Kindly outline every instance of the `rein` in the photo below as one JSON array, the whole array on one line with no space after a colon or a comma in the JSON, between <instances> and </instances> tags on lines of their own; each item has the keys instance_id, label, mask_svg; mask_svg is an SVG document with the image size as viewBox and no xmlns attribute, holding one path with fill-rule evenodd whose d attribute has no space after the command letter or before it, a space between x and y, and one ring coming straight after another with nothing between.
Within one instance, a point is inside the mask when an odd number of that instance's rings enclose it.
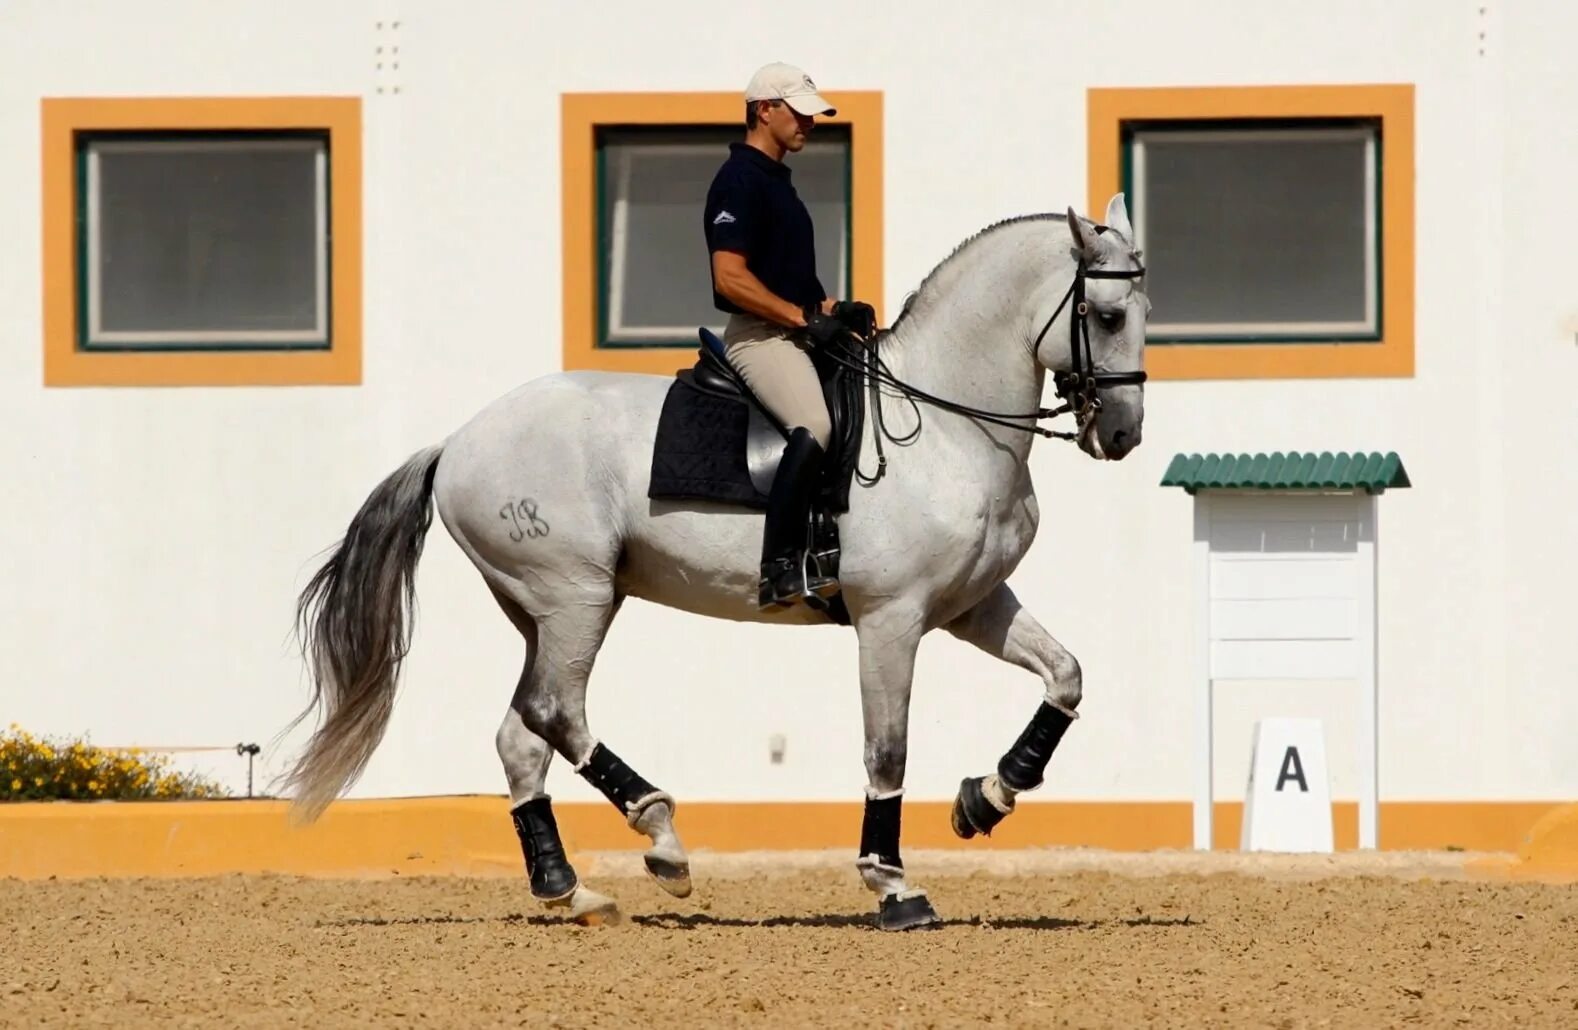
<instances>
[{"instance_id":1,"label":"rein","mask_svg":"<svg viewBox=\"0 0 1578 1030\"><path fill-rule=\"evenodd\" d=\"M1098 390L1127 385L1140 385L1148 379L1145 371L1104 372L1097 370L1090 347L1088 320L1089 306L1085 296L1085 279L1136 279L1146 274L1143 267L1131 270L1091 270L1081 258L1069 288L1036 337L1033 352L1038 362L1042 341L1058 317L1073 299L1077 316L1070 320L1071 371L1053 373L1056 395L1065 402L1055 409L1039 408L1033 413L1015 414L990 411L939 398L898 379L883 362L875 347L857 334L849 333L863 345L851 360L849 344L841 344L842 354L829 347L821 352L837 364L864 377L869 385L878 463L877 473L869 476L854 470L862 485L872 485L884 476L887 464L882 445L883 435L902 447L920 434L922 422L917 401L982 421L1047 437L1075 441L1089 418L1102 408ZM884 421L879 388L883 384L902 393L916 413L916 428L901 439L888 434ZM1077 428L1072 432L1048 429L1033 423L1051 419L1073 412Z\"/></svg>"}]
</instances>

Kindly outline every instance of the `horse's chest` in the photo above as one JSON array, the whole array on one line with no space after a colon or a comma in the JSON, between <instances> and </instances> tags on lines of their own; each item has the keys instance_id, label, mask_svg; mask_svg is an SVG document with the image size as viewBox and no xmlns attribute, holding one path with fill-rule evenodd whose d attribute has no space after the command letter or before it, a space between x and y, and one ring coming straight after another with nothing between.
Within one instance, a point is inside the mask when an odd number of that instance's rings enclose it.
<instances>
[{"instance_id":1,"label":"horse's chest","mask_svg":"<svg viewBox=\"0 0 1578 1030\"><path fill-rule=\"evenodd\" d=\"M981 494L971 503L959 504L953 524L953 542L949 549L950 579L966 591L995 586L1013 570L1028 550L1034 538L1038 516L1034 496L1025 489Z\"/></svg>"},{"instance_id":2,"label":"horse's chest","mask_svg":"<svg viewBox=\"0 0 1578 1030\"><path fill-rule=\"evenodd\" d=\"M1035 535L1037 518L1033 497L1025 497L1012 502L997 503L989 507L984 517L981 548L976 562L977 574L971 578L977 582L995 584L1013 570L1029 549Z\"/></svg>"}]
</instances>

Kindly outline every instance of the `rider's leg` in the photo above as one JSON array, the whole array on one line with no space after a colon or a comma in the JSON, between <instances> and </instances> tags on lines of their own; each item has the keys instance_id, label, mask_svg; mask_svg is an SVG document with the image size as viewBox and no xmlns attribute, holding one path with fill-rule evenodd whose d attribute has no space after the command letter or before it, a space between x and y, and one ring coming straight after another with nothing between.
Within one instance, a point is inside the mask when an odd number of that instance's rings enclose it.
<instances>
[{"instance_id":1,"label":"rider's leg","mask_svg":"<svg viewBox=\"0 0 1578 1030\"><path fill-rule=\"evenodd\" d=\"M790 330L758 318L736 315L729 320L724 336L728 359L762 403L790 430L800 426L807 429L820 449L826 450L831 436L831 423L820 381L810 357L790 335Z\"/></svg>"},{"instance_id":2,"label":"rider's leg","mask_svg":"<svg viewBox=\"0 0 1578 1030\"><path fill-rule=\"evenodd\" d=\"M734 316L724 334L729 358L753 392L792 432L771 488L765 521L758 603L762 607L792 603L808 593L829 597L838 587L836 580L818 574L807 577L805 564L811 503L831 433L831 424L820 382L810 358L782 328L759 319Z\"/></svg>"}]
</instances>

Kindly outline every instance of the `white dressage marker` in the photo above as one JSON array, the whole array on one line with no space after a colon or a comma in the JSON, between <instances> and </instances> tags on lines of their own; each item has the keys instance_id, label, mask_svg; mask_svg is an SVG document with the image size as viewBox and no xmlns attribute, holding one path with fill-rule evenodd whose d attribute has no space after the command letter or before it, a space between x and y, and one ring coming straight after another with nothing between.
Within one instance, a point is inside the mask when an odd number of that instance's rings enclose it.
<instances>
[{"instance_id":1,"label":"white dressage marker","mask_svg":"<svg viewBox=\"0 0 1578 1030\"><path fill-rule=\"evenodd\" d=\"M1308 852L1331 853L1334 849L1330 788L1322 723L1317 719L1271 718L1256 722L1240 845L1243 851Z\"/></svg>"}]
</instances>

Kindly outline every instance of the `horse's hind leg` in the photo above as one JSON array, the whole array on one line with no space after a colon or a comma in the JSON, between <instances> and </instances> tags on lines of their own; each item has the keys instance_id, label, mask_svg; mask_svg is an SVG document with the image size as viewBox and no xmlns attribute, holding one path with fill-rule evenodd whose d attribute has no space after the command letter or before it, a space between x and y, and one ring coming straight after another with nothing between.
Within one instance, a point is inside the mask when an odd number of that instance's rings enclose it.
<instances>
[{"instance_id":1,"label":"horse's hind leg","mask_svg":"<svg viewBox=\"0 0 1578 1030\"><path fill-rule=\"evenodd\" d=\"M1029 724L998 762L997 773L963 780L952 811L952 826L957 836L967 839L979 833L987 835L1014 808L1016 795L1040 786L1049 760L1071 722L1082 695L1082 677L1078 661L1027 612L1006 584L1001 584L995 591L946 627L955 636L1006 662L1018 665L1039 676L1045 684L1045 696Z\"/></svg>"},{"instance_id":2,"label":"horse's hind leg","mask_svg":"<svg viewBox=\"0 0 1578 1030\"><path fill-rule=\"evenodd\" d=\"M512 601L495 591L497 601L521 633L525 644L524 667L511 704L496 734L495 743L509 786L512 822L520 840L532 894L550 910L567 910L571 918L586 925L618 921L619 915L615 901L582 885L565 853L552 810L551 798L544 792L546 776L554 752L548 742L528 728L522 715L529 690L538 647L536 623Z\"/></svg>"},{"instance_id":3,"label":"horse's hind leg","mask_svg":"<svg viewBox=\"0 0 1578 1030\"><path fill-rule=\"evenodd\" d=\"M603 793L624 815L630 827L650 837L652 845L644 856L648 872L666 892L678 897L688 896L692 890L688 857L673 826L674 799L645 780L592 735L585 716L585 692L596 655L619 604L611 585L594 593L583 583L574 599L557 598L549 613L533 619L537 651L524 676L511 709L534 738L546 742L573 764L575 771ZM529 759L533 755L529 746L522 755ZM548 759L539 758L543 770ZM540 778L534 789L541 791Z\"/></svg>"}]
</instances>

